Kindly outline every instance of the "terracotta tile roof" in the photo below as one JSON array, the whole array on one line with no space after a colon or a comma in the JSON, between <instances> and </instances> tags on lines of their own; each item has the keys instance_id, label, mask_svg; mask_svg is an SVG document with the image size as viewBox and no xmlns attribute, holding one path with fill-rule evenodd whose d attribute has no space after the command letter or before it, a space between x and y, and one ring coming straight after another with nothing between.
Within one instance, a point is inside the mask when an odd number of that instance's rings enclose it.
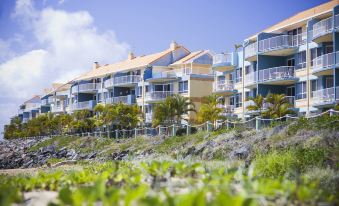
<instances>
[{"instance_id":1,"label":"terracotta tile roof","mask_svg":"<svg viewBox=\"0 0 339 206\"><path fill-rule=\"evenodd\" d=\"M73 80L73 81L77 81L95 78L96 77L101 77L109 74L118 72L123 71L127 71L136 68L144 67L150 64L151 64L162 57L174 51L170 48L161 52L153 54L142 56L136 57L132 59L128 59L120 62L103 66L93 69L90 71ZM175 49L183 48L188 51L185 47L181 46Z\"/></svg>"}]
</instances>

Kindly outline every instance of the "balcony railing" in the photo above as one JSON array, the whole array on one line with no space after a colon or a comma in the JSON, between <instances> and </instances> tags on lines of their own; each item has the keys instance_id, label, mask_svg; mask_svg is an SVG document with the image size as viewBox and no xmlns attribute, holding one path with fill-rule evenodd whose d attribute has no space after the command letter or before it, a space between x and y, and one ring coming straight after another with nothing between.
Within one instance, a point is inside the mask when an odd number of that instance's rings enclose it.
<instances>
[{"instance_id":1,"label":"balcony railing","mask_svg":"<svg viewBox=\"0 0 339 206\"><path fill-rule=\"evenodd\" d=\"M278 80L283 80L290 79L295 77L294 68L293 66L282 66L278 67L275 67L262 70L259 70L259 82L273 81Z\"/></svg>"},{"instance_id":2,"label":"balcony railing","mask_svg":"<svg viewBox=\"0 0 339 206\"><path fill-rule=\"evenodd\" d=\"M147 123L152 122L152 119L153 113L145 113L145 122L149 122Z\"/></svg>"},{"instance_id":3,"label":"balcony railing","mask_svg":"<svg viewBox=\"0 0 339 206\"><path fill-rule=\"evenodd\" d=\"M67 96L69 94L69 90L65 90L63 91L58 91L56 92L56 96Z\"/></svg>"},{"instance_id":4,"label":"balcony railing","mask_svg":"<svg viewBox=\"0 0 339 206\"><path fill-rule=\"evenodd\" d=\"M114 85L131 84L137 83L140 82L141 77L139 76L141 75L126 75L128 76L124 76L116 77L114 79Z\"/></svg>"},{"instance_id":5,"label":"balcony railing","mask_svg":"<svg viewBox=\"0 0 339 206\"><path fill-rule=\"evenodd\" d=\"M90 92L93 92L101 88L101 83L87 83L78 85L72 87L72 93Z\"/></svg>"},{"instance_id":6,"label":"balcony railing","mask_svg":"<svg viewBox=\"0 0 339 206\"><path fill-rule=\"evenodd\" d=\"M294 107L295 103L295 97L293 96L285 96L285 97L288 101L291 106Z\"/></svg>"},{"instance_id":7,"label":"balcony railing","mask_svg":"<svg viewBox=\"0 0 339 206\"><path fill-rule=\"evenodd\" d=\"M332 22L332 17L326 19L324 19L314 24L313 27L312 38L314 39L321 36L326 34L332 31L333 27Z\"/></svg>"},{"instance_id":8,"label":"balcony railing","mask_svg":"<svg viewBox=\"0 0 339 206\"><path fill-rule=\"evenodd\" d=\"M245 85L249 85L257 83L257 72L251 72L245 75L245 79L244 81Z\"/></svg>"},{"instance_id":9,"label":"balcony railing","mask_svg":"<svg viewBox=\"0 0 339 206\"><path fill-rule=\"evenodd\" d=\"M55 97L51 96L49 97L48 98L48 103L50 103L54 102L54 98Z\"/></svg>"},{"instance_id":10,"label":"balcony railing","mask_svg":"<svg viewBox=\"0 0 339 206\"><path fill-rule=\"evenodd\" d=\"M235 106L233 105L228 105L218 104L217 107L223 109L223 113L222 111L223 114L233 113L234 111Z\"/></svg>"},{"instance_id":11,"label":"balcony railing","mask_svg":"<svg viewBox=\"0 0 339 206\"><path fill-rule=\"evenodd\" d=\"M181 75L175 71L165 71L163 72L157 72L152 74L152 79L161 79L165 78L163 79L170 78L175 78Z\"/></svg>"},{"instance_id":12,"label":"balcony railing","mask_svg":"<svg viewBox=\"0 0 339 206\"><path fill-rule=\"evenodd\" d=\"M335 88L333 87L329 88L323 89L320 90L312 91L312 103L315 104L323 104L330 103L334 102L335 98L335 92L334 94Z\"/></svg>"},{"instance_id":13,"label":"balcony railing","mask_svg":"<svg viewBox=\"0 0 339 206\"><path fill-rule=\"evenodd\" d=\"M226 62L228 62L232 63L233 54L232 53L229 53L225 54L217 54L213 56L213 64L218 64Z\"/></svg>"},{"instance_id":14,"label":"balcony railing","mask_svg":"<svg viewBox=\"0 0 339 206\"><path fill-rule=\"evenodd\" d=\"M94 105L95 107L95 102L94 100L90 100L90 101L79 102L75 103L72 104L72 110L78 110L89 109L89 110L93 109Z\"/></svg>"},{"instance_id":15,"label":"balcony railing","mask_svg":"<svg viewBox=\"0 0 339 206\"><path fill-rule=\"evenodd\" d=\"M293 35L281 35L273 37L259 41L259 52L265 52L282 49L291 48L301 45L306 43L307 36L306 33L301 33L303 34Z\"/></svg>"},{"instance_id":16,"label":"balcony railing","mask_svg":"<svg viewBox=\"0 0 339 206\"><path fill-rule=\"evenodd\" d=\"M44 106L45 106L49 104L48 99L42 99L41 101L41 105Z\"/></svg>"},{"instance_id":17,"label":"balcony railing","mask_svg":"<svg viewBox=\"0 0 339 206\"><path fill-rule=\"evenodd\" d=\"M26 108L23 110L26 112L28 112L32 110L36 110L36 109L40 108L41 104L42 103L28 103L30 104L26 104Z\"/></svg>"},{"instance_id":18,"label":"balcony railing","mask_svg":"<svg viewBox=\"0 0 339 206\"><path fill-rule=\"evenodd\" d=\"M249 45L245 47L244 52L245 50L245 59L249 57L255 56L257 53L257 42L250 44Z\"/></svg>"},{"instance_id":19,"label":"balcony railing","mask_svg":"<svg viewBox=\"0 0 339 206\"><path fill-rule=\"evenodd\" d=\"M52 113L63 112L64 112L64 108L61 106L55 106L57 107L52 107L51 110Z\"/></svg>"},{"instance_id":20,"label":"balcony railing","mask_svg":"<svg viewBox=\"0 0 339 206\"><path fill-rule=\"evenodd\" d=\"M168 97L173 95L174 94L173 91L156 91L152 92L146 93L146 100L150 101L155 100L162 100L167 98Z\"/></svg>"},{"instance_id":21,"label":"balcony railing","mask_svg":"<svg viewBox=\"0 0 339 206\"><path fill-rule=\"evenodd\" d=\"M106 103L111 104L120 103L118 102L122 103L126 103L124 104L128 103L128 97L126 96L117 96L119 97L114 97L108 98L106 99Z\"/></svg>"},{"instance_id":22,"label":"balcony railing","mask_svg":"<svg viewBox=\"0 0 339 206\"><path fill-rule=\"evenodd\" d=\"M329 53L318 57L312 60L312 66L313 72L319 71L320 70L325 69L334 65L334 53Z\"/></svg>"},{"instance_id":23,"label":"balcony railing","mask_svg":"<svg viewBox=\"0 0 339 206\"><path fill-rule=\"evenodd\" d=\"M220 81L217 81L214 86L214 90L215 92L226 91L233 91L234 89L234 82L230 80L224 80Z\"/></svg>"}]
</instances>

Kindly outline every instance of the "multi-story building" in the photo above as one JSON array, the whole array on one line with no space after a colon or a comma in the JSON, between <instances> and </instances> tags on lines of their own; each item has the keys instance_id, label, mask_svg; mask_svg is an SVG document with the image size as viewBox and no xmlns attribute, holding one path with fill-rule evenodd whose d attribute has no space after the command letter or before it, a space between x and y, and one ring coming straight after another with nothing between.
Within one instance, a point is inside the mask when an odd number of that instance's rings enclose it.
<instances>
[{"instance_id":1,"label":"multi-story building","mask_svg":"<svg viewBox=\"0 0 339 206\"><path fill-rule=\"evenodd\" d=\"M212 93L213 76L213 72L211 67L213 55L209 50L192 52L172 41L170 48L158 53L136 57L133 53L129 54L126 60L112 64L101 66L95 61L92 70L65 84L53 84L51 89L45 89L44 94L41 98L36 99L40 104L36 114L50 112L55 114L66 113L72 113L77 110L87 109L92 111L97 104L112 104L120 102L127 104L137 104L145 114L145 123L152 123L152 114L155 104L174 94L179 94L190 98L198 110L203 97ZM192 112L187 116L187 120L194 121L196 114Z\"/></svg>"},{"instance_id":2,"label":"multi-story building","mask_svg":"<svg viewBox=\"0 0 339 206\"><path fill-rule=\"evenodd\" d=\"M24 123L31 119L35 118L40 113L41 109L41 103L40 96L36 95L30 99L26 101L21 105L19 106L18 115L22 122L24 122Z\"/></svg>"},{"instance_id":3,"label":"multi-story building","mask_svg":"<svg viewBox=\"0 0 339 206\"><path fill-rule=\"evenodd\" d=\"M239 117L247 117L254 113L246 110L247 106L254 103L248 99L260 94L266 96L269 92L274 93L285 94L291 103L300 115L307 115L311 113L318 113L334 105L339 99L339 1L335 0L307 10L299 13L268 28L246 39L243 44L243 51L232 53L215 55L213 61L213 68L217 73L214 85L214 91L223 94L225 101L224 105L226 113L236 114Z\"/></svg>"}]
</instances>

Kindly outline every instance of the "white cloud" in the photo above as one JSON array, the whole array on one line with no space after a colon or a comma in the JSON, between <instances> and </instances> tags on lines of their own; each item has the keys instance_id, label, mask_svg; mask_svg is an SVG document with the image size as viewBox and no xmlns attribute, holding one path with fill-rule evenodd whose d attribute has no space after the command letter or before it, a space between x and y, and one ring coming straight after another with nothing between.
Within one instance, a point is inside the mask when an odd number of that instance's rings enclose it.
<instances>
[{"instance_id":1,"label":"white cloud","mask_svg":"<svg viewBox=\"0 0 339 206\"><path fill-rule=\"evenodd\" d=\"M111 63L125 58L129 49L129 45L125 43L118 41L114 32L110 30L102 32L98 31L94 24L93 18L87 11L71 12L49 8L37 10L30 0L18 0L14 11L12 17L20 21L28 33L32 33L36 42L39 47L20 55L0 64L0 93L2 94L0 100L0 108L3 108L5 104L7 109L6 114L1 114L0 127L3 127L4 119L9 120L8 114L15 114L19 103L35 94L40 93L44 88L49 87L52 82L69 80L80 74L89 70L94 61L101 63ZM9 40L5 41L0 39L0 51L3 47L5 52L0 53L0 60L7 57L12 57L14 54L10 46ZM6 99L12 99L10 104Z\"/></svg>"}]
</instances>

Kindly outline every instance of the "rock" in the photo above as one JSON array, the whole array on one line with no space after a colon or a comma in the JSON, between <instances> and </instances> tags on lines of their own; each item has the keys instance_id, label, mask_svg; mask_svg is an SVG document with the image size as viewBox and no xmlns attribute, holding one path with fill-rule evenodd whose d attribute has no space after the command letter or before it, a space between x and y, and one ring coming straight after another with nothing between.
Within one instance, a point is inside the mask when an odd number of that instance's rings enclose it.
<instances>
[{"instance_id":1,"label":"rock","mask_svg":"<svg viewBox=\"0 0 339 206\"><path fill-rule=\"evenodd\" d=\"M230 153L230 158L235 159L245 159L249 156L250 152L250 147L248 146L243 146L239 148L234 150Z\"/></svg>"}]
</instances>

